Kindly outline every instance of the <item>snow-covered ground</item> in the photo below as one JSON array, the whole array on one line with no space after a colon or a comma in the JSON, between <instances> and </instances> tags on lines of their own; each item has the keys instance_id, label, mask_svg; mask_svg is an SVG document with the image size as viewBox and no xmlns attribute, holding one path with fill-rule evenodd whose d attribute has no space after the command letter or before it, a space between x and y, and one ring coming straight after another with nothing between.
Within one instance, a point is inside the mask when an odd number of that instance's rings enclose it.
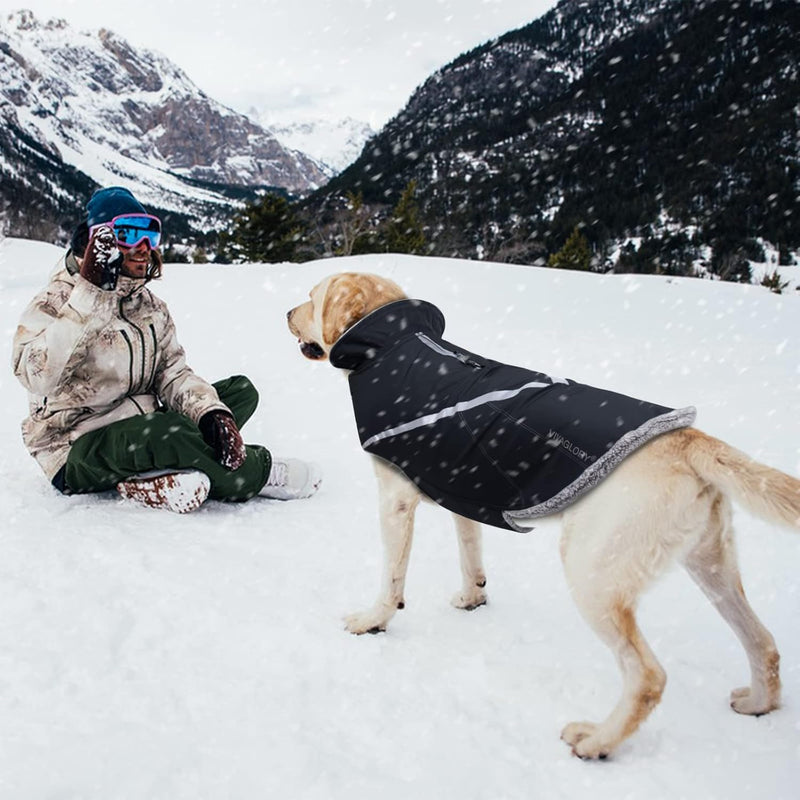
<instances>
[{"instance_id":1,"label":"snow-covered ground","mask_svg":"<svg viewBox=\"0 0 800 800\"><path fill-rule=\"evenodd\" d=\"M321 463L327 477L317 497L290 503L261 500L235 506L211 502L186 517L129 506L114 495L61 497L49 486L20 442L19 422L26 412L26 396L8 368L12 334L26 302L44 283L60 251L47 245L6 239L0 246L0 328L2 332L0 485L0 797L16 800L263 800L450 800L595 799L604 800L791 800L800 782L800 536L736 512L744 588L781 649L785 705L761 719L738 716L728 708L728 691L748 681L748 665L738 641L682 570L671 573L642 600L640 624L669 674L664 700L645 725L606 762L583 763L558 738L563 724L605 716L620 687L614 660L579 617L569 597L558 559L558 525L546 520L530 535L487 528L484 539L490 604L471 613L455 610L447 602L461 581L449 514L432 507L420 508L406 601L385 635L354 637L343 631L341 616L370 604L378 588L381 557L371 465L358 446L345 379L328 365L303 360L285 325L285 315L323 275L346 268L384 273L445 311L448 338L480 353L674 406L697 405L699 427L790 473L800 473L800 296L776 296L762 287L650 276L602 276L455 260L371 256L298 265L169 265L155 291L169 302L192 367L209 379L245 372L262 391L261 408L245 429L247 440Z\"/></svg>"}]
</instances>

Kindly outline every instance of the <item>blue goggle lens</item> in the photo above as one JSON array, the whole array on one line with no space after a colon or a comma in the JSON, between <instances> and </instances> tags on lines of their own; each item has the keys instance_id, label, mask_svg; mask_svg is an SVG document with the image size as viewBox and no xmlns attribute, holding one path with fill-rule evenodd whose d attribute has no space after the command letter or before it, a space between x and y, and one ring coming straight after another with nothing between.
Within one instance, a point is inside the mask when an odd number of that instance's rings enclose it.
<instances>
[{"instance_id":1,"label":"blue goggle lens","mask_svg":"<svg viewBox=\"0 0 800 800\"><path fill-rule=\"evenodd\" d=\"M152 249L157 249L161 241L161 224L157 218L150 216L121 216L114 219L112 225L118 244L127 247L134 247L146 239Z\"/></svg>"}]
</instances>

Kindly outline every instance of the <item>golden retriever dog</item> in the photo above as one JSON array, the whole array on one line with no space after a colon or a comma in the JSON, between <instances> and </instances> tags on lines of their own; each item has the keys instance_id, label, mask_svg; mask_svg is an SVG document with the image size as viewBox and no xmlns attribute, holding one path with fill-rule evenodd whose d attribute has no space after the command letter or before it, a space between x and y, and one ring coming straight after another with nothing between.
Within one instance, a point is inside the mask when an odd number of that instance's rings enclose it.
<instances>
[{"instance_id":1,"label":"golden retriever dog","mask_svg":"<svg viewBox=\"0 0 800 800\"><path fill-rule=\"evenodd\" d=\"M689 426L656 436L622 461L604 480L559 513L562 525L560 552L570 591L583 617L614 654L622 674L622 694L613 710L603 722L572 722L560 734L577 756L589 759L604 758L641 725L660 700L667 677L637 625L636 610L638 597L675 561L680 562L740 639L750 663L750 685L733 690L729 703L738 714L762 715L780 706L779 654L772 636L756 616L743 592L734 544L731 502L733 498L749 511L774 523L800 530L800 480L756 462L730 446ZM310 293L310 299L288 312L288 328L299 340L302 354L311 359L326 359L337 341L350 327L384 305L407 298L399 286L387 279L369 274L343 273L323 279ZM415 509L422 496L419 487L389 462L373 457L379 492L379 512L385 559L381 591L372 608L346 617L346 629L356 634L384 631L398 608L403 608L405 581L412 539ZM464 584L451 602L457 607L470 610L487 602L479 522L454 514Z\"/></svg>"}]
</instances>

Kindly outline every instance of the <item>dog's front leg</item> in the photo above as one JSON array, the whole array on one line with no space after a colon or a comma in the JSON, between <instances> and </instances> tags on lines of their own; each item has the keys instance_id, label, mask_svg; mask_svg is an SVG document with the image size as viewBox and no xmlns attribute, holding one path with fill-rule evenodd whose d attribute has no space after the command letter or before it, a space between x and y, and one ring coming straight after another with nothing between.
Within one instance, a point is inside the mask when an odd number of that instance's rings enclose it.
<instances>
[{"instance_id":1,"label":"dog's front leg","mask_svg":"<svg viewBox=\"0 0 800 800\"><path fill-rule=\"evenodd\" d=\"M381 591L373 607L366 611L346 616L345 621L347 630L356 634L383 632L398 609L404 606L404 587L412 542L415 511L420 499L419 491L403 475L384 462L376 460L375 466L379 487L379 506L384 555L383 581Z\"/></svg>"},{"instance_id":2,"label":"dog's front leg","mask_svg":"<svg viewBox=\"0 0 800 800\"><path fill-rule=\"evenodd\" d=\"M458 539L462 578L462 590L454 595L451 601L452 605L459 609L472 610L487 603L487 595L485 589L486 579L482 561L482 532L480 523L453 513Z\"/></svg>"}]
</instances>

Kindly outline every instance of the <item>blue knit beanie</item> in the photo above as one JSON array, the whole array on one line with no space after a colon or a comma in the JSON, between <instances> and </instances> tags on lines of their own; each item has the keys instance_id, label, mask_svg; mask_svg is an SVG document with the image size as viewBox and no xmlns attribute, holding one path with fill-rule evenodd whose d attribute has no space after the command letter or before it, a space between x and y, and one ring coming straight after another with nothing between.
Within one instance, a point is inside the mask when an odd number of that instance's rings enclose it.
<instances>
[{"instance_id":1,"label":"blue knit beanie","mask_svg":"<svg viewBox=\"0 0 800 800\"><path fill-rule=\"evenodd\" d=\"M90 227L109 221L116 216L132 213L147 213L144 207L139 203L128 189L121 187L109 187L95 191L87 204L88 219L86 224Z\"/></svg>"}]
</instances>

